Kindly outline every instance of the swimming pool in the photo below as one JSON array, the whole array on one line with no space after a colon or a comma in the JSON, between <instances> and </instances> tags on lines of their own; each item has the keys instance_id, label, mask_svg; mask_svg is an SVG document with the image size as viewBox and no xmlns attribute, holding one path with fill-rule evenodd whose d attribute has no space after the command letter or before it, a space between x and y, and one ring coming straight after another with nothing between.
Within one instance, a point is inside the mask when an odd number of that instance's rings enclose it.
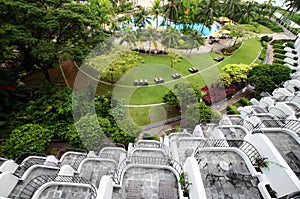
<instances>
[{"instance_id":1,"label":"swimming pool","mask_svg":"<svg viewBox=\"0 0 300 199\"><path fill-rule=\"evenodd\" d=\"M203 28L203 24L197 23L194 24L185 25L186 26L194 30L201 31L202 31L202 35L206 37L211 35L212 33L217 32L221 29L220 28L217 24L213 23L213 24L211 27L211 29L205 26ZM161 28L165 29L167 27L166 25L162 25L165 21L163 17L162 16L158 16L158 26L161 30ZM172 22L171 22L170 26L172 27L176 27L178 30L182 30L184 27L184 24L176 24ZM153 18L155 17L150 17L152 18L148 21L152 22L150 24L146 24L146 26L156 27L156 19ZM134 19L132 16L132 19L131 24L134 25ZM135 26L134 28L136 28Z\"/></svg>"}]
</instances>

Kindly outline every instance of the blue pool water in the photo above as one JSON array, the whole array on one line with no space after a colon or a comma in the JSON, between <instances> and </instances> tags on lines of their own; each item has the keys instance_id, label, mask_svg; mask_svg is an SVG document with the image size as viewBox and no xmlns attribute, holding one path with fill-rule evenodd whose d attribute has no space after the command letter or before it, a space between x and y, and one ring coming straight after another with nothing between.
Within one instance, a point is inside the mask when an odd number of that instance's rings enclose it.
<instances>
[{"instance_id":1,"label":"blue pool water","mask_svg":"<svg viewBox=\"0 0 300 199\"><path fill-rule=\"evenodd\" d=\"M206 27L202 28L203 24L195 23L196 24L186 25L191 29L199 31L199 32L202 31L202 35L206 37L206 36L210 36L212 33L217 32L219 31L220 27L216 24L214 23L211 27L211 28ZM162 25L164 22L164 18L160 16L158 18L158 27L160 28L164 28L168 27L166 25ZM175 27L179 30L181 30L184 28L184 24L174 24L173 21L170 25L171 27ZM153 19L153 16L150 20L151 24L146 24L146 26L149 26L156 27L156 19ZM133 18L131 24L134 25L134 20Z\"/></svg>"}]
</instances>

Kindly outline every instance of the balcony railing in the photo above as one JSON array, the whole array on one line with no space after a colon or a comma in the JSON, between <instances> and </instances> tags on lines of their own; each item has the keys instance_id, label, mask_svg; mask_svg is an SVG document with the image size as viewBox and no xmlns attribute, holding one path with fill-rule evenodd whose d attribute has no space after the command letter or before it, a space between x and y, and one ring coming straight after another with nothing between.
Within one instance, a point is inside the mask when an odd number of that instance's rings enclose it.
<instances>
[{"instance_id":1,"label":"balcony railing","mask_svg":"<svg viewBox=\"0 0 300 199\"><path fill-rule=\"evenodd\" d=\"M274 115L278 118L280 119L284 119L288 117L289 115L282 110L275 107L271 107L269 110L269 114L270 113Z\"/></svg>"},{"instance_id":2,"label":"balcony railing","mask_svg":"<svg viewBox=\"0 0 300 199\"><path fill-rule=\"evenodd\" d=\"M248 142L244 140L234 140L216 139L213 139L209 140L205 140L201 141L195 151L194 156L198 162L200 158L199 156L200 154L200 149L204 148L225 147L231 147L236 148L242 151L248 158L252 164L254 166L255 166L256 160L256 158L261 158L260 154L259 153L253 145Z\"/></svg>"},{"instance_id":3,"label":"balcony railing","mask_svg":"<svg viewBox=\"0 0 300 199\"><path fill-rule=\"evenodd\" d=\"M20 164L17 169L14 173L14 175L20 178L21 178L24 173L25 173L27 169L34 165L43 165L43 164L45 161L45 159L32 158Z\"/></svg>"},{"instance_id":4,"label":"balcony railing","mask_svg":"<svg viewBox=\"0 0 300 199\"><path fill-rule=\"evenodd\" d=\"M282 96L276 101L283 102L294 102L300 105L300 97L298 96Z\"/></svg>"},{"instance_id":5,"label":"balcony railing","mask_svg":"<svg viewBox=\"0 0 300 199\"><path fill-rule=\"evenodd\" d=\"M250 122L244 119L240 118L230 118L231 121L233 125L239 125L244 127L245 128L250 132L256 127Z\"/></svg>"},{"instance_id":6,"label":"balcony railing","mask_svg":"<svg viewBox=\"0 0 300 199\"><path fill-rule=\"evenodd\" d=\"M262 133L261 129L264 128L277 128L288 129L294 132L299 134L300 132L300 121L298 120L263 120L253 129L252 133Z\"/></svg>"},{"instance_id":7,"label":"balcony railing","mask_svg":"<svg viewBox=\"0 0 300 199\"><path fill-rule=\"evenodd\" d=\"M113 179L116 184L120 184L121 180L121 177L123 174L127 165L132 164L137 164L156 165L160 165L171 166L178 174L178 176L183 173L183 169L180 163L173 159L157 157L137 156L130 156L121 162L119 166L117 171L113 174Z\"/></svg>"},{"instance_id":8,"label":"balcony railing","mask_svg":"<svg viewBox=\"0 0 300 199\"><path fill-rule=\"evenodd\" d=\"M70 183L83 184L90 185L90 189L91 193L90 199L95 199L97 195L97 191L95 187L87 180L85 178L69 176L60 176L46 175L42 175L44 176L39 176L31 180L24 188L21 192L18 198L21 199L27 199L32 198L32 197L37 190L44 184L48 182L66 182Z\"/></svg>"}]
</instances>

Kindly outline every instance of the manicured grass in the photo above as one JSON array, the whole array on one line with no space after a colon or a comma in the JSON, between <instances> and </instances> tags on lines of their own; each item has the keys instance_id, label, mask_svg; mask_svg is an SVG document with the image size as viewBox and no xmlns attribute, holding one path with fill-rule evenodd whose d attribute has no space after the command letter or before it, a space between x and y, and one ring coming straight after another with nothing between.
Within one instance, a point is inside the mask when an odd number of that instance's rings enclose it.
<instances>
[{"instance_id":1,"label":"manicured grass","mask_svg":"<svg viewBox=\"0 0 300 199\"><path fill-rule=\"evenodd\" d=\"M262 25L259 25L258 30L260 35L261 34L270 34L274 33L272 30Z\"/></svg>"},{"instance_id":2,"label":"manicured grass","mask_svg":"<svg viewBox=\"0 0 300 199\"><path fill-rule=\"evenodd\" d=\"M153 87L142 87L135 90L133 94L130 98L129 104L141 105L146 104L152 104L159 103L163 102L162 97L167 93L169 89L163 86L155 86Z\"/></svg>"},{"instance_id":3,"label":"manicured grass","mask_svg":"<svg viewBox=\"0 0 300 199\"><path fill-rule=\"evenodd\" d=\"M133 107L129 108L128 107L130 116L134 121L136 125L142 126L161 121L177 116L180 114L178 110L175 108L168 105L159 105L161 106L146 107L132 108Z\"/></svg>"},{"instance_id":4,"label":"manicured grass","mask_svg":"<svg viewBox=\"0 0 300 199\"><path fill-rule=\"evenodd\" d=\"M261 46L258 38L246 40L239 50L238 50L231 56L221 62L216 62L212 59L219 55L216 53L201 54L184 57L185 59L178 63L175 63L174 68L170 68L170 57L166 56L141 55L144 60L144 64L129 71L119 80L118 84L131 86L128 89L127 87L115 86L113 92L113 98L119 100L123 97L126 101L126 104L138 105L159 103L163 102L162 97L177 83L187 81L196 89L199 89L207 84L208 85L215 81L219 74L222 67L228 64L235 63L251 64L260 52ZM146 125L158 121L163 120L165 116L164 116L160 108L148 107L141 107L137 108L129 108L129 112L132 119L137 125ZM150 86L135 87L133 86L133 82L136 79L148 79ZM171 81L164 84L155 86L153 79L155 77L160 77L164 77L165 81ZM198 74L190 75L187 69L192 66L192 65L202 71ZM176 72L184 76L191 75L188 77L173 81L171 74ZM111 90L108 85L100 85L97 91L101 93L107 90ZM157 111L159 114L156 116ZM149 114L152 115L150 118Z\"/></svg>"}]
</instances>

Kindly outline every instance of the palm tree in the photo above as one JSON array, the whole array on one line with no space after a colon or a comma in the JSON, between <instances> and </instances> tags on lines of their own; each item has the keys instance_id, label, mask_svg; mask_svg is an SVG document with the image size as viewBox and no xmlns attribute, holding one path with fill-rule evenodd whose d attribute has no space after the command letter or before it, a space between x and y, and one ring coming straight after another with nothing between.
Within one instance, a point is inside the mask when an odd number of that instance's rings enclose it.
<instances>
[{"instance_id":1,"label":"palm tree","mask_svg":"<svg viewBox=\"0 0 300 199\"><path fill-rule=\"evenodd\" d=\"M237 13L241 12L240 11L240 7L239 5L241 1L239 0L226 0L223 7L223 14L231 19L234 19L236 17Z\"/></svg>"},{"instance_id":2,"label":"palm tree","mask_svg":"<svg viewBox=\"0 0 300 199\"><path fill-rule=\"evenodd\" d=\"M119 43L121 45L125 42L130 46L128 47L132 47L132 45L136 45L136 43L135 43L137 40L136 36L136 32L137 31L133 30L132 25L128 24L130 25L127 25L124 29L124 34L122 38Z\"/></svg>"},{"instance_id":3,"label":"palm tree","mask_svg":"<svg viewBox=\"0 0 300 199\"><path fill-rule=\"evenodd\" d=\"M246 24L250 22L251 22L251 20L255 18L255 7L254 7L252 2L247 2L246 4L242 4L241 9L240 15L240 19L239 22L242 23Z\"/></svg>"},{"instance_id":4,"label":"palm tree","mask_svg":"<svg viewBox=\"0 0 300 199\"><path fill-rule=\"evenodd\" d=\"M99 21L100 25L101 23L102 28L105 28L105 24L107 24L111 22L114 15L113 8L113 6L110 0L90 0L90 7L93 12L97 17Z\"/></svg>"},{"instance_id":5,"label":"palm tree","mask_svg":"<svg viewBox=\"0 0 300 199\"><path fill-rule=\"evenodd\" d=\"M167 46L167 48L174 47L178 46L179 42L180 38L181 40L180 33L176 28L174 28L169 27L163 31L162 34L162 42L161 40L162 44L163 44Z\"/></svg>"},{"instance_id":6,"label":"palm tree","mask_svg":"<svg viewBox=\"0 0 300 199\"><path fill-rule=\"evenodd\" d=\"M187 36L187 41L190 45L190 50L189 57L191 54L193 49L196 48L197 48L198 51L199 49L199 47L205 44L204 36L203 38L201 34L202 33L200 33L196 30L190 30L188 35Z\"/></svg>"},{"instance_id":7,"label":"palm tree","mask_svg":"<svg viewBox=\"0 0 300 199\"><path fill-rule=\"evenodd\" d=\"M135 26L141 28L146 26L146 24L151 24L151 17L148 16L149 12L143 7L139 5L138 7L137 5L137 10L134 14L134 20Z\"/></svg>"},{"instance_id":8,"label":"palm tree","mask_svg":"<svg viewBox=\"0 0 300 199\"><path fill-rule=\"evenodd\" d=\"M179 11L177 6L176 3L178 3L174 0L171 0L165 7L164 14L165 12L165 17L169 19L169 22L174 22L174 24L177 20L179 15ZM167 24L170 25L170 23Z\"/></svg>"},{"instance_id":9,"label":"palm tree","mask_svg":"<svg viewBox=\"0 0 300 199\"><path fill-rule=\"evenodd\" d=\"M212 25L215 17L219 17L218 16L220 9L220 7L219 0L203 0L200 5L202 9L202 11L201 15L203 16L202 19L202 24L208 27ZM201 31L201 35L203 32L204 26L202 26Z\"/></svg>"},{"instance_id":10,"label":"palm tree","mask_svg":"<svg viewBox=\"0 0 300 199\"><path fill-rule=\"evenodd\" d=\"M146 29L143 32L143 34L147 39L149 43L149 55L151 52L151 47L152 41L155 47L157 44L156 42L158 38L158 35L156 29L150 27Z\"/></svg>"},{"instance_id":11,"label":"palm tree","mask_svg":"<svg viewBox=\"0 0 300 199\"><path fill-rule=\"evenodd\" d=\"M161 0L154 0L153 4L152 2L151 14L154 14L154 18L152 19L156 19L156 30L158 27L158 17L161 12L161 5L160 7Z\"/></svg>"}]
</instances>

